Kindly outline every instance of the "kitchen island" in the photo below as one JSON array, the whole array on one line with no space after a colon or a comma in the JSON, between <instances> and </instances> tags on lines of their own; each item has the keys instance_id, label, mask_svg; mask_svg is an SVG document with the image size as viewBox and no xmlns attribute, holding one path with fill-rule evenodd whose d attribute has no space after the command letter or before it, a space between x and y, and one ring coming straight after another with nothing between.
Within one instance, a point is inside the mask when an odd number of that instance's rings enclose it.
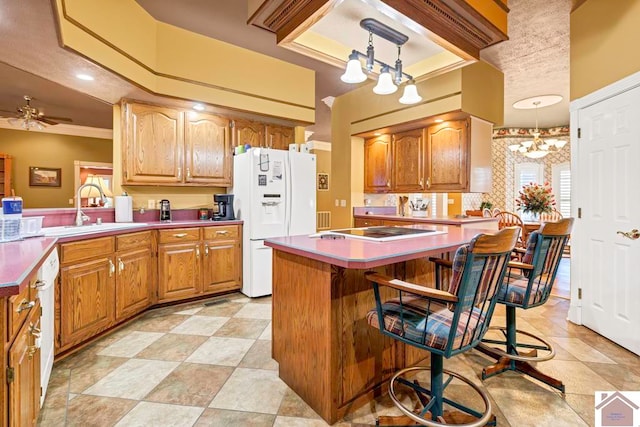
<instances>
[{"instance_id":1,"label":"kitchen island","mask_svg":"<svg viewBox=\"0 0 640 427\"><path fill-rule=\"evenodd\" d=\"M427 285L433 282L433 268L427 257L432 256L447 256L459 246L469 241L482 230L466 230L460 227L422 227L446 231L442 234L384 242L348 238L335 240L306 236L295 236L267 239L264 244L273 248L273 357L279 364L279 376L330 425L373 399L375 392L398 370L424 359L428 354L386 337L366 323L365 314L375 306L372 285L363 277L366 271L372 270L394 277ZM381 288L381 298L392 296L388 289Z\"/></svg>"}]
</instances>

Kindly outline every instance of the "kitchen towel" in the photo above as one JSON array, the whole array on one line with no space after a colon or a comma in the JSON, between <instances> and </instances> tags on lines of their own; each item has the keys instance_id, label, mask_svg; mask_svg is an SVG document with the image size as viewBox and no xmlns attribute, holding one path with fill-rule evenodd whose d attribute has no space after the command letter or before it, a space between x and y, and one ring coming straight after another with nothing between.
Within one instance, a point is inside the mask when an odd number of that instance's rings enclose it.
<instances>
[{"instance_id":1,"label":"kitchen towel","mask_svg":"<svg viewBox=\"0 0 640 427\"><path fill-rule=\"evenodd\" d=\"M115 222L133 222L133 211L132 196L115 196L114 200L115 204Z\"/></svg>"}]
</instances>

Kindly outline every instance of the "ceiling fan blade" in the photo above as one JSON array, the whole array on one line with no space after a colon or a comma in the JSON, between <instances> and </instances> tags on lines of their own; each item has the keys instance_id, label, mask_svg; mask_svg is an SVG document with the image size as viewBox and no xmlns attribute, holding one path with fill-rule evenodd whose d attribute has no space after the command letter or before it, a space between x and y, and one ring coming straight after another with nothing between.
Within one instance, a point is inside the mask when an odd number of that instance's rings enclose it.
<instances>
[{"instance_id":1,"label":"ceiling fan blade","mask_svg":"<svg viewBox=\"0 0 640 427\"><path fill-rule=\"evenodd\" d=\"M38 116L39 121L40 120L44 118L51 120L52 120L59 122L70 122L74 121L70 118L62 117L51 116L47 115L45 115Z\"/></svg>"},{"instance_id":2,"label":"ceiling fan blade","mask_svg":"<svg viewBox=\"0 0 640 427\"><path fill-rule=\"evenodd\" d=\"M44 123L50 125L56 125L59 123L56 121L54 121L49 118L46 118L42 116L41 116L36 119L36 120Z\"/></svg>"}]
</instances>

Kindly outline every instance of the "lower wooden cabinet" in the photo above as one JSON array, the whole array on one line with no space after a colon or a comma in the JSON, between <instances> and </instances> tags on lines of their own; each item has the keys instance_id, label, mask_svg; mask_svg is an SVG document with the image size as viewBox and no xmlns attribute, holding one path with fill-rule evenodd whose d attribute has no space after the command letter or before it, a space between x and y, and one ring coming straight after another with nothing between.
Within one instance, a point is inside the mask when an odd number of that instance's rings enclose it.
<instances>
[{"instance_id":1,"label":"lower wooden cabinet","mask_svg":"<svg viewBox=\"0 0 640 427\"><path fill-rule=\"evenodd\" d=\"M40 347L36 345L36 339L39 335L41 313L39 300L35 300L36 304L29 312L29 316L22 326L15 339L8 350L7 370L8 398L9 405L8 412L8 419L9 425L18 427L35 426L38 418L41 394L40 379L40 360L41 352Z\"/></svg>"},{"instance_id":2,"label":"lower wooden cabinet","mask_svg":"<svg viewBox=\"0 0 640 427\"><path fill-rule=\"evenodd\" d=\"M152 257L150 249L146 248L132 250L116 253L116 260L117 274L116 278L115 315L117 321L126 319L146 309L151 303L152 280L153 276L152 271Z\"/></svg>"},{"instance_id":3,"label":"lower wooden cabinet","mask_svg":"<svg viewBox=\"0 0 640 427\"><path fill-rule=\"evenodd\" d=\"M370 219L354 218L354 227L363 227L378 226L382 226L383 224L382 220L378 219Z\"/></svg>"},{"instance_id":4,"label":"lower wooden cabinet","mask_svg":"<svg viewBox=\"0 0 640 427\"><path fill-rule=\"evenodd\" d=\"M60 306L60 325L59 336L60 346L64 347L79 343L90 338L113 325L115 318L115 266L110 253L76 264L61 267Z\"/></svg>"},{"instance_id":5,"label":"lower wooden cabinet","mask_svg":"<svg viewBox=\"0 0 640 427\"><path fill-rule=\"evenodd\" d=\"M158 302L165 302L194 296L201 292L200 265L200 241L195 242L162 244L158 247Z\"/></svg>"},{"instance_id":6,"label":"lower wooden cabinet","mask_svg":"<svg viewBox=\"0 0 640 427\"><path fill-rule=\"evenodd\" d=\"M241 275L241 256L240 241L224 241L204 242L203 279L203 292L207 293L227 291L240 289L241 285L240 277Z\"/></svg>"}]
</instances>

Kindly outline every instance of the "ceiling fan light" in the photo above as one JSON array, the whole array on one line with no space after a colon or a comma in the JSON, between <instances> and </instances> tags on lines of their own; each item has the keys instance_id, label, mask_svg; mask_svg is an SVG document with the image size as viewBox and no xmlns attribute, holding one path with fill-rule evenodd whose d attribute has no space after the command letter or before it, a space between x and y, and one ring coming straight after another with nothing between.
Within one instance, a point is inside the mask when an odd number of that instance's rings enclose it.
<instances>
[{"instance_id":1,"label":"ceiling fan light","mask_svg":"<svg viewBox=\"0 0 640 427\"><path fill-rule=\"evenodd\" d=\"M396 92L398 88L393 82L393 80L388 68L384 67L381 71L379 76L377 85L373 88L373 92L380 95L384 95L391 94Z\"/></svg>"},{"instance_id":2,"label":"ceiling fan light","mask_svg":"<svg viewBox=\"0 0 640 427\"><path fill-rule=\"evenodd\" d=\"M409 105L419 103L423 98L418 94L416 85L413 81L409 81L405 87L402 97L399 100L400 103Z\"/></svg>"},{"instance_id":3,"label":"ceiling fan light","mask_svg":"<svg viewBox=\"0 0 640 427\"><path fill-rule=\"evenodd\" d=\"M359 59L357 53L353 52L349 57L345 71L345 73L340 77L343 82L351 84L360 83L366 80L367 78L366 74L362 71L362 67Z\"/></svg>"}]
</instances>

